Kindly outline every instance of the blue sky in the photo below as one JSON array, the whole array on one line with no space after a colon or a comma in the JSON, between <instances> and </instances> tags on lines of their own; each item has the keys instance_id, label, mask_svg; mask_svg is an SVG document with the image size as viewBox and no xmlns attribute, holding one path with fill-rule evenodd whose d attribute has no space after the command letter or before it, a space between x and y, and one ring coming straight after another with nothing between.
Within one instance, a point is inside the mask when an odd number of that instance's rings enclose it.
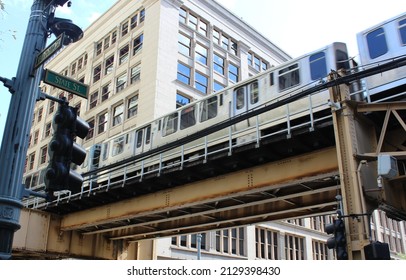
<instances>
[{"instance_id":1,"label":"blue sky","mask_svg":"<svg viewBox=\"0 0 406 280\"><path fill-rule=\"evenodd\" d=\"M385 2L376 0L344 0L336 1L314 0L228 0L215 0L222 4L282 49L293 57L307 53L335 41L347 42L351 56L357 57L356 40L356 33L389 18L400 14L406 11L405 1L397 0L386 0ZM3 0L7 12L0 17L0 76L10 78L15 76L33 0ZM100 15L116 2L116 0L72 0L73 6L69 8L65 7L57 9L57 16L72 19L74 23L84 29ZM0 139L2 139L6 120L10 97L10 93L0 84ZM16 31L14 39L8 30Z\"/></svg>"}]
</instances>

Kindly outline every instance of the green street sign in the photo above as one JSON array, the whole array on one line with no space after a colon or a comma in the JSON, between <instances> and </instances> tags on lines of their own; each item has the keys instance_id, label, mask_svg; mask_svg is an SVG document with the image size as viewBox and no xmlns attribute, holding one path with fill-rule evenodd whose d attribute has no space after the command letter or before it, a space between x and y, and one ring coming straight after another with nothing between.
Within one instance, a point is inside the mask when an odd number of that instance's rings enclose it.
<instances>
[{"instance_id":1,"label":"green street sign","mask_svg":"<svg viewBox=\"0 0 406 280\"><path fill-rule=\"evenodd\" d=\"M62 48L64 39L64 33L63 33L59 35L55 41L51 43L51 44L40 53L38 55L36 58L34 68L35 69L39 67L41 65L49 58L59 50Z\"/></svg>"},{"instance_id":2,"label":"green street sign","mask_svg":"<svg viewBox=\"0 0 406 280\"><path fill-rule=\"evenodd\" d=\"M50 70L46 69L45 68L45 73L43 82L61 89L85 98L87 98L89 89L88 85L87 85L75 80L59 74Z\"/></svg>"}]
</instances>

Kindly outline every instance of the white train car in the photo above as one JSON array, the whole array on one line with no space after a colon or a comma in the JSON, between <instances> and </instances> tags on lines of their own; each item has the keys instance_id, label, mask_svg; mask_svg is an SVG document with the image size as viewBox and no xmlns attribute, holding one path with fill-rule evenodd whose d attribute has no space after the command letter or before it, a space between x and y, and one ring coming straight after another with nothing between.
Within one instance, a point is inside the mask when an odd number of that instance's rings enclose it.
<instances>
[{"instance_id":1,"label":"white train car","mask_svg":"<svg viewBox=\"0 0 406 280\"><path fill-rule=\"evenodd\" d=\"M277 66L241 82L186 105L170 113L148 123L104 141L91 148L88 159L88 163L83 166L82 172L91 171L120 161L172 142L235 116L242 114L254 109L286 98L326 80L328 73L332 70L345 69L349 68L347 49L345 44L336 42L318 50ZM185 160L193 160L214 146L219 147L228 145L231 139L237 145L242 145L252 140L259 133L264 136L269 129L281 123L303 117L311 121L315 113L322 111L329 112L329 94L327 89L302 99L238 123L229 128L223 129L197 140L157 156L150 157L144 162L137 162L127 165L126 172L143 173L153 166L167 166ZM123 169L96 177L99 184L116 176L122 176Z\"/></svg>"},{"instance_id":2,"label":"white train car","mask_svg":"<svg viewBox=\"0 0 406 280\"><path fill-rule=\"evenodd\" d=\"M374 65L386 62L391 59L406 55L406 12L395 17L369 28L357 34L357 41L360 58L360 64L365 67L369 65ZM395 92L406 92L406 67L401 67L365 78L365 84L367 97L370 102L378 99L372 95L379 94L381 99L384 95L389 95L393 96Z\"/></svg>"}]
</instances>

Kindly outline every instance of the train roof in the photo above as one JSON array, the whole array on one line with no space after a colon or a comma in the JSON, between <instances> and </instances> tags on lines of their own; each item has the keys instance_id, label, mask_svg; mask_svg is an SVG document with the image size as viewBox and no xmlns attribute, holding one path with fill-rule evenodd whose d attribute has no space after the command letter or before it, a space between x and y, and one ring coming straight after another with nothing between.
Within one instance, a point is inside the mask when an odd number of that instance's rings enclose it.
<instances>
[{"instance_id":1,"label":"train roof","mask_svg":"<svg viewBox=\"0 0 406 280\"><path fill-rule=\"evenodd\" d=\"M368 28L358 32L357 35L357 37L372 30L376 29L389 23L397 20L403 17L406 17L406 12L403 12L403 13L385 20L372 26L368 27Z\"/></svg>"}]
</instances>

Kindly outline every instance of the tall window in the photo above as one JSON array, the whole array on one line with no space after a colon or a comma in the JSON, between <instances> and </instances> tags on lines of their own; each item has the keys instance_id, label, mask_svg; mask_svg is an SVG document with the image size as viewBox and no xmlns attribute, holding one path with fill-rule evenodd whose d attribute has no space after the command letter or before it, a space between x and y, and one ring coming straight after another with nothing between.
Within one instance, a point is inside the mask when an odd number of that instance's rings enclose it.
<instances>
[{"instance_id":1,"label":"tall window","mask_svg":"<svg viewBox=\"0 0 406 280\"><path fill-rule=\"evenodd\" d=\"M109 96L110 96L111 88L112 88L111 83L106 84L108 85L103 86L102 91L101 102L103 102L107 100L108 100Z\"/></svg>"},{"instance_id":2,"label":"tall window","mask_svg":"<svg viewBox=\"0 0 406 280\"><path fill-rule=\"evenodd\" d=\"M116 78L116 93L120 92L121 91L126 87L127 79L127 73L124 73L122 74Z\"/></svg>"},{"instance_id":3,"label":"tall window","mask_svg":"<svg viewBox=\"0 0 406 280\"><path fill-rule=\"evenodd\" d=\"M131 84L132 84L140 80L141 65L140 64L138 65L134 66L136 67L131 68L131 81L130 79Z\"/></svg>"},{"instance_id":4,"label":"tall window","mask_svg":"<svg viewBox=\"0 0 406 280\"><path fill-rule=\"evenodd\" d=\"M35 152L31 153L29 156L28 169L31 170L34 168L35 158Z\"/></svg>"},{"instance_id":5,"label":"tall window","mask_svg":"<svg viewBox=\"0 0 406 280\"><path fill-rule=\"evenodd\" d=\"M205 94L209 93L207 92L208 84L208 78L202 74L198 73L200 72L195 72L195 88L201 92L201 93Z\"/></svg>"},{"instance_id":6,"label":"tall window","mask_svg":"<svg viewBox=\"0 0 406 280\"><path fill-rule=\"evenodd\" d=\"M142 49L143 43L143 34L140 35L133 40L133 55L135 55Z\"/></svg>"},{"instance_id":7,"label":"tall window","mask_svg":"<svg viewBox=\"0 0 406 280\"><path fill-rule=\"evenodd\" d=\"M136 115L137 115L138 109L138 94L128 99L127 108L127 118L130 118Z\"/></svg>"},{"instance_id":8,"label":"tall window","mask_svg":"<svg viewBox=\"0 0 406 280\"><path fill-rule=\"evenodd\" d=\"M115 126L122 123L123 121L123 112L124 106L125 105L121 104L115 107L114 106L113 113L113 126Z\"/></svg>"},{"instance_id":9,"label":"tall window","mask_svg":"<svg viewBox=\"0 0 406 280\"><path fill-rule=\"evenodd\" d=\"M300 82L299 70L299 66L297 63L280 70L279 73L279 90L281 91L289 88L299 84Z\"/></svg>"},{"instance_id":10,"label":"tall window","mask_svg":"<svg viewBox=\"0 0 406 280\"><path fill-rule=\"evenodd\" d=\"M317 240L312 240L312 246L313 256L313 260L329 260L328 249L326 242L321 241Z\"/></svg>"},{"instance_id":11,"label":"tall window","mask_svg":"<svg viewBox=\"0 0 406 280\"><path fill-rule=\"evenodd\" d=\"M98 101L98 97L99 93L98 91L94 92L90 95L90 102L89 109L91 109L97 106Z\"/></svg>"},{"instance_id":12,"label":"tall window","mask_svg":"<svg viewBox=\"0 0 406 280\"><path fill-rule=\"evenodd\" d=\"M228 72L229 80L233 82L233 83L237 83L239 80L239 71L238 67L230 63L229 62Z\"/></svg>"},{"instance_id":13,"label":"tall window","mask_svg":"<svg viewBox=\"0 0 406 280\"><path fill-rule=\"evenodd\" d=\"M106 75L110 74L113 70L114 59L114 55L110 56L110 57L106 59L105 64L105 69L104 74Z\"/></svg>"},{"instance_id":14,"label":"tall window","mask_svg":"<svg viewBox=\"0 0 406 280\"><path fill-rule=\"evenodd\" d=\"M208 52L207 48L206 48L199 44L196 44L195 51L195 56L196 60L205 65L207 65L207 62Z\"/></svg>"},{"instance_id":15,"label":"tall window","mask_svg":"<svg viewBox=\"0 0 406 280\"><path fill-rule=\"evenodd\" d=\"M129 46L128 44L126 45L120 49L119 54L119 65L120 65L128 61L129 55Z\"/></svg>"},{"instance_id":16,"label":"tall window","mask_svg":"<svg viewBox=\"0 0 406 280\"><path fill-rule=\"evenodd\" d=\"M48 147L47 145L41 148L41 153L40 164L42 164L46 163L47 157L47 153Z\"/></svg>"},{"instance_id":17,"label":"tall window","mask_svg":"<svg viewBox=\"0 0 406 280\"><path fill-rule=\"evenodd\" d=\"M225 63L224 58L223 58L216 54L215 53L213 57L214 63L214 65L213 66L215 71L222 75L224 75L224 71Z\"/></svg>"},{"instance_id":18,"label":"tall window","mask_svg":"<svg viewBox=\"0 0 406 280\"><path fill-rule=\"evenodd\" d=\"M178 46L179 52L187 56L190 56L191 54L191 50L190 52L191 46L191 39L189 38L185 35L181 33L179 33L178 36Z\"/></svg>"},{"instance_id":19,"label":"tall window","mask_svg":"<svg viewBox=\"0 0 406 280\"><path fill-rule=\"evenodd\" d=\"M399 21L399 29L401 40L402 45L405 46L406 46L406 19L403 19Z\"/></svg>"},{"instance_id":20,"label":"tall window","mask_svg":"<svg viewBox=\"0 0 406 280\"><path fill-rule=\"evenodd\" d=\"M186 84L190 85L190 79L191 71L190 67L187 66L183 64L179 63L178 62L177 79L180 81Z\"/></svg>"},{"instance_id":21,"label":"tall window","mask_svg":"<svg viewBox=\"0 0 406 280\"><path fill-rule=\"evenodd\" d=\"M101 76L101 72L102 68L101 65L99 65L95 67L93 71L93 83L94 83L100 80Z\"/></svg>"},{"instance_id":22,"label":"tall window","mask_svg":"<svg viewBox=\"0 0 406 280\"><path fill-rule=\"evenodd\" d=\"M89 140L89 139L93 138L94 134L94 132L95 120L93 119L89 119L91 120L87 120L87 124L88 122L90 129L89 127L89 131L85 139L85 140Z\"/></svg>"},{"instance_id":23,"label":"tall window","mask_svg":"<svg viewBox=\"0 0 406 280\"><path fill-rule=\"evenodd\" d=\"M98 116L98 129L97 133L100 134L106 131L107 131L108 119L108 113L106 112Z\"/></svg>"},{"instance_id":24,"label":"tall window","mask_svg":"<svg viewBox=\"0 0 406 280\"><path fill-rule=\"evenodd\" d=\"M379 28L367 34L366 38L367 40L368 47L370 58L373 59L383 55L387 53L388 52L388 48L384 29L383 28Z\"/></svg>"},{"instance_id":25,"label":"tall window","mask_svg":"<svg viewBox=\"0 0 406 280\"><path fill-rule=\"evenodd\" d=\"M317 80L325 78L327 75L327 69L325 53L324 52L321 52L314 54L309 57L310 68L311 78L313 80Z\"/></svg>"}]
</instances>

